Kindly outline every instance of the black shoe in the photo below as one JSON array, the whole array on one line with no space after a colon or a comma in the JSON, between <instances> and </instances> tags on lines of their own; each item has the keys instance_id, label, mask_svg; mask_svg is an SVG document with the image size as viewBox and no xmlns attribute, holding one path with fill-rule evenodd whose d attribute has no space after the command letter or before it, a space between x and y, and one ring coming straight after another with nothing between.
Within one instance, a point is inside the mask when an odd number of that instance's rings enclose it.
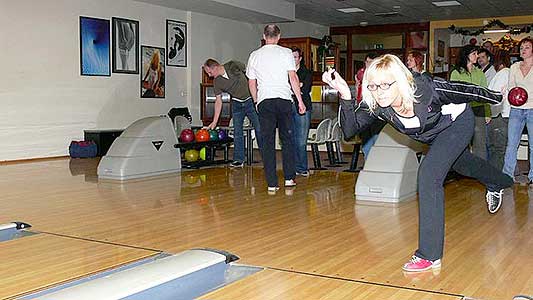
<instances>
[{"instance_id":1,"label":"black shoe","mask_svg":"<svg viewBox=\"0 0 533 300\"><path fill-rule=\"evenodd\" d=\"M305 177L309 177L310 175L309 171L305 171L301 172L296 172L296 175L299 176Z\"/></svg>"},{"instance_id":2,"label":"black shoe","mask_svg":"<svg viewBox=\"0 0 533 300\"><path fill-rule=\"evenodd\" d=\"M231 162L229 166L233 168L242 168L244 165L245 164L241 161L235 161Z\"/></svg>"},{"instance_id":3,"label":"black shoe","mask_svg":"<svg viewBox=\"0 0 533 300\"><path fill-rule=\"evenodd\" d=\"M502 189L498 191L487 191L486 198L486 200L488 207L489 212L493 214L497 212L501 206L503 198L503 189Z\"/></svg>"}]
</instances>

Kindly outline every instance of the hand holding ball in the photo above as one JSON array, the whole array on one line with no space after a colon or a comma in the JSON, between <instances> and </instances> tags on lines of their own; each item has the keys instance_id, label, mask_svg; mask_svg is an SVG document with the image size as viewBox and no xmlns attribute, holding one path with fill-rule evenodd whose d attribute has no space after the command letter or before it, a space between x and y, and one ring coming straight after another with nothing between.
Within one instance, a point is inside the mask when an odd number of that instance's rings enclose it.
<instances>
[{"instance_id":1,"label":"hand holding ball","mask_svg":"<svg viewBox=\"0 0 533 300\"><path fill-rule=\"evenodd\" d=\"M508 100L511 105L516 106L521 106L525 104L527 102L528 98L528 94L526 90L524 88L520 87L514 87L509 91L508 96Z\"/></svg>"}]
</instances>

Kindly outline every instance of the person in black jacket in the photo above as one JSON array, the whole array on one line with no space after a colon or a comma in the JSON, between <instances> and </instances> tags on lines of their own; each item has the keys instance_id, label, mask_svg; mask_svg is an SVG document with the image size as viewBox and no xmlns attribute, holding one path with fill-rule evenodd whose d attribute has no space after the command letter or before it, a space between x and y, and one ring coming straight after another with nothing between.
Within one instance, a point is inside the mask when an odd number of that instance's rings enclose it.
<instances>
[{"instance_id":1,"label":"person in black jacket","mask_svg":"<svg viewBox=\"0 0 533 300\"><path fill-rule=\"evenodd\" d=\"M351 99L350 91L345 81L338 73L331 71L323 73L323 81L339 91L341 97L339 115L341 127L345 136L349 138L362 131L378 119L384 120L400 132L416 140L430 145L428 153L421 161L418 172L419 212L419 246L409 262L403 266L403 270L409 272L417 272L440 268L444 242L444 181L448 172L452 169L463 175L475 178L487 187L486 199L490 213L497 212L502 202L503 190L513 184L512 178L504 174L484 160L470 153L468 147L474 131L474 115L468 103L474 101L484 102L493 104L501 101L501 94L472 84L460 82L448 82L437 78L433 79L427 74L411 73L395 55L384 55L373 62L363 77L363 102L357 107Z\"/></svg>"},{"instance_id":2,"label":"person in black jacket","mask_svg":"<svg viewBox=\"0 0 533 300\"><path fill-rule=\"evenodd\" d=\"M294 136L293 134L295 149L295 165L296 175L307 177L309 176L307 150L307 142L311 119L312 107L311 97L310 94L312 86L312 72L306 68L302 59L302 50L296 47L291 48L296 65L297 73L300 83L300 90L303 102L306 108L306 112L303 114L299 114L298 102L293 94L293 99L294 105L292 114L294 123Z\"/></svg>"}]
</instances>

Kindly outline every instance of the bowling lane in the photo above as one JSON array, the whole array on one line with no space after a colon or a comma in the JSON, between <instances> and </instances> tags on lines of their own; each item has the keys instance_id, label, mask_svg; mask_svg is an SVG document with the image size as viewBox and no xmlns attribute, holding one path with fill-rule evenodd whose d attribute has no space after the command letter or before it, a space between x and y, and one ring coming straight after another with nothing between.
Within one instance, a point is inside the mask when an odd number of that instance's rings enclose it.
<instances>
[{"instance_id":1,"label":"bowling lane","mask_svg":"<svg viewBox=\"0 0 533 300\"><path fill-rule=\"evenodd\" d=\"M338 300L347 299L353 300L380 299L391 299L414 300L426 299L439 300L458 300L463 298L459 295L455 295L429 292L420 290L408 289L379 285L365 284L351 281L327 278L274 270L265 270L218 290L203 296L199 299L234 300L251 300L256 299L260 300L297 299L334 299Z\"/></svg>"},{"instance_id":2,"label":"bowling lane","mask_svg":"<svg viewBox=\"0 0 533 300\"><path fill-rule=\"evenodd\" d=\"M49 287L53 285L66 282L154 255L160 252L125 247L56 236L44 234L30 236L0 243L0 256L3 260L0 264L0 299L7 299Z\"/></svg>"}]
</instances>

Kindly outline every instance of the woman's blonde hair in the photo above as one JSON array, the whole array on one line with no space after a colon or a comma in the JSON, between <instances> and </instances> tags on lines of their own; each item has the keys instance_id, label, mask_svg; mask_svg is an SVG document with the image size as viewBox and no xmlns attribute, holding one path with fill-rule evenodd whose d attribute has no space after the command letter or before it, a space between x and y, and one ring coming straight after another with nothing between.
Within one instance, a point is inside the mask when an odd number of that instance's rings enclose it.
<instances>
[{"instance_id":1,"label":"woman's blonde hair","mask_svg":"<svg viewBox=\"0 0 533 300\"><path fill-rule=\"evenodd\" d=\"M367 69L365 70L362 83L362 93L363 99L372 111L378 106L372 94L367 87L369 83L368 79L376 77L376 73L385 73L395 80L395 82L398 86L399 92L402 99L402 107L407 110L412 110L415 102L416 102L415 95L416 87L414 81L413 75L397 56L389 54L386 54L375 59Z\"/></svg>"},{"instance_id":2,"label":"woman's blonde hair","mask_svg":"<svg viewBox=\"0 0 533 300\"><path fill-rule=\"evenodd\" d=\"M150 67L154 70L158 70L160 67L160 54L159 50L154 50L153 54L151 58Z\"/></svg>"}]
</instances>

